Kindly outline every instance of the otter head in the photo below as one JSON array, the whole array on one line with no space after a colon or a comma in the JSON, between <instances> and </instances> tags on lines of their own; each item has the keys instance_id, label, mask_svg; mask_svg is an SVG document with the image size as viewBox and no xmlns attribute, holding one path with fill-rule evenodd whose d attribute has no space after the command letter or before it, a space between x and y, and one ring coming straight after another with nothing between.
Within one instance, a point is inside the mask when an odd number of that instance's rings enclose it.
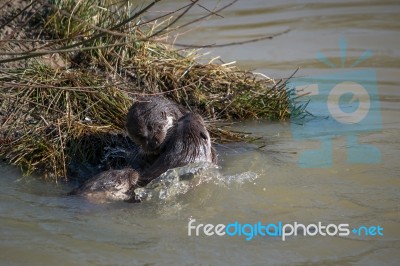
<instances>
[{"instance_id":1,"label":"otter head","mask_svg":"<svg viewBox=\"0 0 400 266\"><path fill-rule=\"evenodd\" d=\"M133 142L141 147L146 154L158 154L166 137L168 129L172 127L175 120L177 119L174 114L168 111L168 108L165 108L165 99L157 97L146 98L133 104L128 113L126 123L127 133Z\"/></svg>"},{"instance_id":2,"label":"otter head","mask_svg":"<svg viewBox=\"0 0 400 266\"><path fill-rule=\"evenodd\" d=\"M212 161L212 156L210 135L206 128L205 123L203 119L199 114L193 113L189 113L182 117L178 122L174 131L174 134L176 134L176 138L181 139L182 145L182 153L186 158L183 160L187 162L204 161Z\"/></svg>"},{"instance_id":3,"label":"otter head","mask_svg":"<svg viewBox=\"0 0 400 266\"><path fill-rule=\"evenodd\" d=\"M206 141L208 145L210 141L209 134L207 130L206 131L205 123L203 119L199 114L195 113L189 113L182 117L178 120L175 132L176 134L181 135L186 139L190 139L195 144L199 141Z\"/></svg>"},{"instance_id":4,"label":"otter head","mask_svg":"<svg viewBox=\"0 0 400 266\"><path fill-rule=\"evenodd\" d=\"M189 113L181 117L173 127L169 129L164 146L160 155L151 166L145 169L142 176L141 185L145 185L153 179L159 176L169 169L183 166L190 163L201 162L211 162L216 163L216 155L211 145L210 135L206 128L203 118L199 115L194 113Z\"/></svg>"},{"instance_id":5,"label":"otter head","mask_svg":"<svg viewBox=\"0 0 400 266\"><path fill-rule=\"evenodd\" d=\"M137 188L137 184L140 177L139 173L135 170L128 168L118 170L110 170L102 172L91 178L87 180L78 188L69 193L69 195L81 195L85 196L89 199L96 202L104 202L110 200L115 200L134 201L134 189Z\"/></svg>"}]
</instances>

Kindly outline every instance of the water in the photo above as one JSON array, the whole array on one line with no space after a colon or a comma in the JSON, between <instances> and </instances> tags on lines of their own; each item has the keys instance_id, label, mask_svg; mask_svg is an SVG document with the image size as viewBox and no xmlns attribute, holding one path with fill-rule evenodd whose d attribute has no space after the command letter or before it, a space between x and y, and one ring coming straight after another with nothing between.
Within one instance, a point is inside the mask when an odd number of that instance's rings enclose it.
<instances>
[{"instance_id":1,"label":"water","mask_svg":"<svg viewBox=\"0 0 400 266\"><path fill-rule=\"evenodd\" d=\"M340 137L333 139L333 166L325 169L303 169L297 164L299 153L304 150L318 147L318 141L295 141L289 123L274 123L263 121L249 121L238 124L237 128L263 135L269 142L262 152L249 145L238 144L219 146L221 166L220 174L227 182L204 182L185 193L168 200L150 200L140 204L116 203L98 205L79 198L61 196L69 189L65 184L46 184L33 177L22 178L19 170L4 164L0 166L0 261L4 264L54 264L69 265L79 263L92 264L217 265L398 265L400 258L400 168L399 164L400 146L400 93L398 89L400 85L400 22L398 18L400 3L394 1L240 1L222 13L224 19L216 17L200 25L196 31L188 32L177 40L181 43L196 44L225 43L253 38L290 29L288 33L271 40L243 45L207 50L210 59L218 55L226 62L237 60L240 66L276 78L287 77L297 68L302 67L296 76L306 76L354 70L351 66L366 49L370 49L374 55L359 65L357 69L374 68L377 74L383 130L377 132L361 134L361 142L375 145L381 150L381 164L347 164L346 159L346 141ZM384 227L384 236L311 237L307 236L290 237L285 241L275 237L257 237L247 242L244 237L188 236L188 222L191 217L198 223L227 224L237 221L244 223L275 223L279 221L286 223L347 223L354 227L363 225ZM344 37L348 44L346 63L341 67L339 40ZM323 52L337 67L330 68L314 58L317 52ZM171 10L181 5L179 1L167 1L153 10ZM193 9L186 19L190 20L204 10L198 7ZM212 9L215 1L201 1L204 6Z\"/></svg>"}]
</instances>

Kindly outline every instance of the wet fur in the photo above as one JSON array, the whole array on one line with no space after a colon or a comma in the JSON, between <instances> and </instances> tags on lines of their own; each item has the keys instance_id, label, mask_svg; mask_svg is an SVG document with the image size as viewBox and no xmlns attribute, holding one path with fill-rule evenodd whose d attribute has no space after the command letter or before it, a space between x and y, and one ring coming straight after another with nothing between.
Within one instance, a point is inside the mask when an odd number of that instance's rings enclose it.
<instances>
[{"instance_id":1,"label":"wet fur","mask_svg":"<svg viewBox=\"0 0 400 266\"><path fill-rule=\"evenodd\" d=\"M176 125L168 130L167 137L161 153L157 160L148 168L143 173L143 177L139 182L145 184L157 177L169 169L180 167L192 162L206 161L216 163L216 156L211 144L210 136L205 126L204 121L200 115L192 113L188 113L179 120Z\"/></svg>"},{"instance_id":2,"label":"wet fur","mask_svg":"<svg viewBox=\"0 0 400 266\"><path fill-rule=\"evenodd\" d=\"M126 168L119 170L110 170L102 172L84 182L81 186L70 193L70 195L81 195L85 196L90 199L100 202L111 200L122 200L129 201L134 198L134 194L133 190L137 187L137 183L139 179L139 174L137 171L130 168Z\"/></svg>"},{"instance_id":3,"label":"wet fur","mask_svg":"<svg viewBox=\"0 0 400 266\"><path fill-rule=\"evenodd\" d=\"M143 154L150 155L159 155L161 147L166 137L168 129L172 127L177 120L187 112L184 108L173 102L161 96L142 97L132 105L128 112L126 122L126 128L128 135L134 143L141 147Z\"/></svg>"}]
</instances>

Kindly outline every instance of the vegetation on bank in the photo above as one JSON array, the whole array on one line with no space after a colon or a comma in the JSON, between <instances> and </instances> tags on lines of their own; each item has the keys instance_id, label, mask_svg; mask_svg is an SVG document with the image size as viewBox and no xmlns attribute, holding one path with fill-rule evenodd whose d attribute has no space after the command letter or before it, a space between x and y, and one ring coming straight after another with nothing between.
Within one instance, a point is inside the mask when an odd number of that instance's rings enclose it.
<instances>
[{"instance_id":1,"label":"vegetation on bank","mask_svg":"<svg viewBox=\"0 0 400 266\"><path fill-rule=\"evenodd\" d=\"M124 120L128 109L138 95L149 94L162 94L201 114L209 121L209 129L215 142L240 141L250 141L255 139L247 134L230 131L228 127L224 127L218 122L236 119L263 118L274 120L285 120L292 112L302 112L304 106L293 106L288 97L284 81L276 81L238 68L232 64L218 64L213 62L202 64L198 62L199 53L194 49L175 50L168 42L173 31L196 24L199 19L178 26L180 20L198 1L188 1L182 8L153 20L146 20L146 12L157 4L158 0L138 6L136 1L90 0L86 1L70 0L37 1L23 1L26 5L8 14L3 20L1 27L19 26L21 31L26 31L17 38L2 35L4 52L0 52L0 156L13 164L21 166L26 173L38 172L51 179L67 178L67 165L74 159L96 163L100 151L111 145L124 145ZM225 8L206 12L203 18L214 15ZM20 26L24 15L30 19Z\"/></svg>"}]
</instances>

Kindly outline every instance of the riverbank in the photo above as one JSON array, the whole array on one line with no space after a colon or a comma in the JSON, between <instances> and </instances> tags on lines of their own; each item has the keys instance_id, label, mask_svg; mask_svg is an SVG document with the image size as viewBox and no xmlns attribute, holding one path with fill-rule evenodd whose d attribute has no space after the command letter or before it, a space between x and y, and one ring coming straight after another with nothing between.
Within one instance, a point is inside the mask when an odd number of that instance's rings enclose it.
<instances>
[{"instance_id":1,"label":"riverbank","mask_svg":"<svg viewBox=\"0 0 400 266\"><path fill-rule=\"evenodd\" d=\"M125 145L124 130L124 121L127 110L137 96L145 94L162 94L189 108L200 113L210 122L208 127L215 142L248 141L255 139L250 135L231 131L217 123L221 121L252 118L265 118L273 120L285 120L292 110L297 111L288 100L284 81L278 81L240 69L233 64L211 62L204 64L198 63L199 53L192 49L176 50L170 43L169 37L174 30L196 24L196 20L179 26L179 19L198 2L189 2L181 8L155 20L146 21L144 14L159 1L150 2L147 6L133 7L127 2L118 5L103 1L20 1L7 1L3 9L1 38L4 51L0 55L1 72L0 83L2 89L0 111L2 115L0 143L0 155L10 163L20 166L27 173L37 172L50 179L66 178L68 165L73 160L95 163L105 156L105 148ZM206 11L204 17L216 15Z\"/></svg>"}]
</instances>

